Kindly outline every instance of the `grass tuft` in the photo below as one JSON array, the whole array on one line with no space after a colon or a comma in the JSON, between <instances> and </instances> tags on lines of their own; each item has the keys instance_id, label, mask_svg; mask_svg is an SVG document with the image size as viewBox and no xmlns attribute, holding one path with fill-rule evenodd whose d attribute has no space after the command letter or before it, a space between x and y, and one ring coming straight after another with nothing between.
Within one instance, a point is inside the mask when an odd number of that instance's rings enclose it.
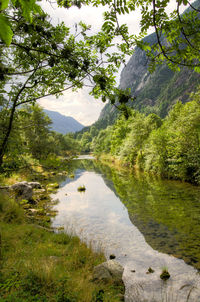
<instances>
[{"instance_id":1,"label":"grass tuft","mask_svg":"<svg viewBox=\"0 0 200 302\"><path fill-rule=\"evenodd\" d=\"M86 190L85 186L83 184L82 186L80 186L76 189L80 192L85 192Z\"/></svg>"}]
</instances>

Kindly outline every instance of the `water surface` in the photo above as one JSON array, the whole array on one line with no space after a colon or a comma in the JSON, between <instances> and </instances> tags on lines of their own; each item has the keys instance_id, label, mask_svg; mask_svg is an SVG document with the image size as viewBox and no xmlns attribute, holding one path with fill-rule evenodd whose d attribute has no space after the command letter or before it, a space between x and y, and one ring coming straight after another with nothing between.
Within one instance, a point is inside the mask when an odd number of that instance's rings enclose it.
<instances>
[{"instance_id":1,"label":"water surface","mask_svg":"<svg viewBox=\"0 0 200 302\"><path fill-rule=\"evenodd\" d=\"M67 178L61 183L61 187L55 196L59 201L56 207L58 214L53 220L53 227L64 226L66 232L73 232L94 248L103 250L108 259L110 254L115 254L117 259L124 267L124 280L126 287L126 301L160 301L200 301L199 282L199 276L194 266L199 267L199 251L200 237L199 222L200 214L199 195L200 191L198 187L176 182L151 179L141 174L135 175L120 172L101 165L95 161L82 158L73 162L69 168L75 174L73 179ZM172 277L167 282L163 282L159 277L163 267L167 267ZM77 191L78 186L86 186L86 191L81 193ZM145 274L150 266L156 271L152 274Z\"/></svg>"}]
</instances>

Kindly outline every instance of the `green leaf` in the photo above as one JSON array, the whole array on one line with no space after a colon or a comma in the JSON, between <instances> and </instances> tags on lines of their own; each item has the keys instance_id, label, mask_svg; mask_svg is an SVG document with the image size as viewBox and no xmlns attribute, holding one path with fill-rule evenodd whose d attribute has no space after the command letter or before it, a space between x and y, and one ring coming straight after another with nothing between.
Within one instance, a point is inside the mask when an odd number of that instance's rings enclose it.
<instances>
[{"instance_id":1,"label":"green leaf","mask_svg":"<svg viewBox=\"0 0 200 302\"><path fill-rule=\"evenodd\" d=\"M12 40L13 33L11 29L10 24L8 20L5 16L1 15L0 16L0 37L3 42L8 46L9 46Z\"/></svg>"},{"instance_id":2,"label":"green leaf","mask_svg":"<svg viewBox=\"0 0 200 302\"><path fill-rule=\"evenodd\" d=\"M98 75L94 75L93 78L94 82L97 83L98 83L100 76Z\"/></svg>"},{"instance_id":3,"label":"green leaf","mask_svg":"<svg viewBox=\"0 0 200 302\"><path fill-rule=\"evenodd\" d=\"M32 16L33 12L41 13L39 12L41 12L41 8L40 6L36 4L36 0L28 0L30 1L24 0L19 0L21 7L22 7L23 15L24 16L26 20L31 21L32 21Z\"/></svg>"},{"instance_id":4,"label":"green leaf","mask_svg":"<svg viewBox=\"0 0 200 302\"><path fill-rule=\"evenodd\" d=\"M121 12L120 8L117 8L116 10L120 15L121 13Z\"/></svg>"},{"instance_id":5,"label":"green leaf","mask_svg":"<svg viewBox=\"0 0 200 302\"><path fill-rule=\"evenodd\" d=\"M121 7L121 10L122 14L125 14L125 11L123 7Z\"/></svg>"},{"instance_id":6,"label":"green leaf","mask_svg":"<svg viewBox=\"0 0 200 302\"><path fill-rule=\"evenodd\" d=\"M6 9L8 7L9 1L10 0L1 0L0 3L0 11Z\"/></svg>"},{"instance_id":7,"label":"green leaf","mask_svg":"<svg viewBox=\"0 0 200 302\"><path fill-rule=\"evenodd\" d=\"M129 13L129 9L126 7L124 7L125 10L128 15Z\"/></svg>"},{"instance_id":8,"label":"green leaf","mask_svg":"<svg viewBox=\"0 0 200 302\"><path fill-rule=\"evenodd\" d=\"M195 72L200 73L200 66L197 66L194 68Z\"/></svg>"},{"instance_id":9,"label":"green leaf","mask_svg":"<svg viewBox=\"0 0 200 302\"><path fill-rule=\"evenodd\" d=\"M106 102L106 97L104 95L102 98L102 102L106 103L104 102Z\"/></svg>"}]
</instances>

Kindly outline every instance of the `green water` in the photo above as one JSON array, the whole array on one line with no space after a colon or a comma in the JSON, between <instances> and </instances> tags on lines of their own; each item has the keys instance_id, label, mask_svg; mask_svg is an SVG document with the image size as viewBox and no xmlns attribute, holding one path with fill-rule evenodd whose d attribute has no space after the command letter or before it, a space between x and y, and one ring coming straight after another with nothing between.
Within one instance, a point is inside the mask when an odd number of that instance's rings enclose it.
<instances>
[{"instance_id":1,"label":"green water","mask_svg":"<svg viewBox=\"0 0 200 302\"><path fill-rule=\"evenodd\" d=\"M126 171L120 171L101 164L100 162L88 160L74 161L70 168L74 171L79 168L89 171L94 171L102 176L107 186L119 197L121 201L127 208L131 222L135 225L144 236L147 243L155 250L172 255L178 258L183 259L186 263L191 265L200 270L200 188L183 182L165 180L149 176L142 173L129 173Z\"/></svg>"}]
</instances>

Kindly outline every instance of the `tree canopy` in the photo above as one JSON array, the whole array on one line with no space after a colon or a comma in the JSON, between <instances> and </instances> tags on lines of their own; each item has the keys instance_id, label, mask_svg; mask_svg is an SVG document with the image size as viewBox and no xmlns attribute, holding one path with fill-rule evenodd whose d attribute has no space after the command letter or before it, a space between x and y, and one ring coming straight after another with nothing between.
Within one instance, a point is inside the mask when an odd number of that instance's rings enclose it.
<instances>
[{"instance_id":1,"label":"tree canopy","mask_svg":"<svg viewBox=\"0 0 200 302\"><path fill-rule=\"evenodd\" d=\"M181 66L196 67L196 71L199 71L200 41L200 35L199 31L200 21L199 15L200 11L200 4L198 0L191 4L189 0L176 0L176 9L170 11L169 8L174 1L170 0L161 1L157 0L129 0L81 0L77 1L71 0L57 0L58 5L68 9L75 4L79 8L83 5L92 5L96 7L102 5L106 7L106 11L104 15L104 23L100 32L93 38L96 42L96 46L100 48L103 53L107 47L107 43L112 44L113 39L117 36L122 37L122 42L117 45L120 54L131 54L136 45L140 47L146 51L153 62L161 62L165 59L171 67L176 66ZM42 10L38 3L34 0L29 1L23 0L2 0L0 6L1 15L0 16L0 38L7 46L11 43L13 35L13 21L11 17L6 14L6 9L19 9L26 21L33 22L33 15L36 13L42 14ZM141 22L140 20L141 31L138 36L129 34L129 30L126 24L120 25L118 18L123 14L130 14L138 8L141 12ZM151 45L141 40L152 27L156 31L157 41ZM121 56L118 56L116 53L112 55L112 60L121 60ZM189 7L183 14L180 13L183 7Z\"/></svg>"},{"instance_id":2,"label":"tree canopy","mask_svg":"<svg viewBox=\"0 0 200 302\"><path fill-rule=\"evenodd\" d=\"M0 82L1 94L0 98L1 112L4 121L2 138L0 145L0 165L2 160L12 128L15 113L17 108L24 104L34 103L39 99L52 94L58 96L68 89L82 88L84 84L91 88L91 92L96 98L101 97L104 103L108 98L112 104L119 102L124 113L128 118L128 112L124 104L131 100L130 90L123 91L116 87L115 75L121 64L125 62L125 57L132 54L135 46L142 48L150 59L150 65L153 69L155 63L166 61L171 68L178 68L182 66L187 66L199 72L200 68L200 37L199 28L200 24L199 11L199 0L192 4L185 0L177 0L177 8L168 14L167 6L171 4L170 0L161 1L157 0L148 1L140 0L82 0L78 1L66 0L57 0L58 5L67 9L74 5L81 7L82 5L105 6L104 22L100 31L96 34L88 34L89 25L80 22L73 35L63 22L54 27L36 0L1 0L0 5ZM130 14L137 9L141 9L141 31L139 35L130 34L127 24L120 25L118 18L120 14ZM157 39L151 46L143 39L150 28L154 28ZM180 15L180 8L190 5L184 14ZM121 38L120 42L115 43L115 37ZM112 46L115 46L114 52Z\"/></svg>"}]
</instances>

